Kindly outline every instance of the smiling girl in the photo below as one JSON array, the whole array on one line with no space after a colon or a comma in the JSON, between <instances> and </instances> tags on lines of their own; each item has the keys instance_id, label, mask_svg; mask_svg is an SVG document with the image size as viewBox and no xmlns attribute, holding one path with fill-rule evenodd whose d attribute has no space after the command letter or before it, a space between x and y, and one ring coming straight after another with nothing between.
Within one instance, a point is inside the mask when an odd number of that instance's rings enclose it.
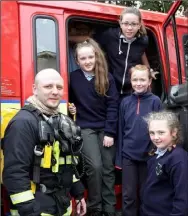
<instances>
[{"instance_id":1,"label":"smiling girl","mask_svg":"<svg viewBox=\"0 0 188 216\"><path fill-rule=\"evenodd\" d=\"M84 42L77 44L75 54L77 62L81 69L76 70L70 74L70 102L75 103L68 107L71 114L76 114L76 123L82 128L83 144L83 151L86 161L86 178L88 189L87 215L99 216L103 215L110 216L115 216L115 205L116 203L114 191L115 178L114 171L114 163L115 153L114 138L117 132L116 130L118 115L118 101L119 99L114 80L111 74L108 72L106 60L102 51L96 42L91 39L89 39Z\"/></svg>"},{"instance_id":2,"label":"smiling girl","mask_svg":"<svg viewBox=\"0 0 188 216\"><path fill-rule=\"evenodd\" d=\"M148 125L150 137L152 141L156 148L150 152L151 157L148 161L148 175L144 191L142 209L142 216L158 215L173 216L188 216L188 186L187 182L188 178L188 153L180 147L181 141L182 141L180 124L176 115L171 112L164 111L157 113L151 113L146 119Z\"/></svg>"},{"instance_id":3,"label":"smiling girl","mask_svg":"<svg viewBox=\"0 0 188 216\"><path fill-rule=\"evenodd\" d=\"M118 136L117 148L116 163L116 167L122 169L122 184L123 206L123 215L130 216L136 216L138 212L137 195L137 187L139 184L139 190L141 194L142 187L146 177L147 164L146 164L148 152L151 144L149 134L147 129L147 125L142 118L152 111L159 111L161 108L161 103L159 98L150 92L150 86L152 81L151 74L148 68L144 65L137 65L131 68L130 73L131 84L134 91L133 94L123 99L120 105L119 121Z\"/></svg>"},{"instance_id":4,"label":"smiling girl","mask_svg":"<svg viewBox=\"0 0 188 216\"><path fill-rule=\"evenodd\" d=\"M150 66L145 53L146 49L148 45L148 39L147 34L142 18L141 12L137 8L131 7L126 7L122 12L120 16L119 23L119 27L117 28L99 29L94 36L106 53L108 57L109 63L109 70L112 74L115 80L118 91L120 94L121 98L131 94L132 90L130 82L130 77L128 72L130 68L138 64L142 64L147 66L149 68Z\"/></svg>"}]
</instances>

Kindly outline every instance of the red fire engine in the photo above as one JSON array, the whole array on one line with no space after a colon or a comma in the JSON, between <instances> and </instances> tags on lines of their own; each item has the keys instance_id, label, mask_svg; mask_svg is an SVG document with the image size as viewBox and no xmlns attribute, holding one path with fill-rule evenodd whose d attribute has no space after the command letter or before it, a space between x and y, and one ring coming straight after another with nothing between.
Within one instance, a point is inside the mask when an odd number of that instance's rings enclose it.
<instances>
[{"instance_id":1,"label":"red fire engine","mask_svg":"<svg viewBox=\"0 0 188 216\"><path fill-rule=\"evenodd\" d=\"M32 93L32 84L36 73L40 70L46 68L55 68L63 76L65 85L65 93L60 105L62 113L67 113L69 69L68 64L69 58L68 35L68 28L71 22L80 21L96 28L99 27L107 28L110 26L117 26L119 17L123 7L118 6L86 1L21 1L1 1L1 46L1 61L2 65L1 69L1 138L4 134L4 131L11 116L15 115L14 108L18 109L23 106L26 100ZM188 19L185 17L177 17L176 13L182 1L179 0L174 2L168 14L141 10L144 22L146 26L149 39L149 46L146 53L152 69L159 71L158 79L154 81L153 86L154 93L159 96L166 107L174 110L179 113L181 124L182 122L185 137L184 144L185 148L188 149L188 86L187 82L188 78ZM115 188L117 196L121 193L121 186L117 184ZM4 216L8 211L7 206L4 204ZM120 202L118 197L117 208L120 208ZM4 203L5 193L2 199Z\"/></svg>"}]
</instances>

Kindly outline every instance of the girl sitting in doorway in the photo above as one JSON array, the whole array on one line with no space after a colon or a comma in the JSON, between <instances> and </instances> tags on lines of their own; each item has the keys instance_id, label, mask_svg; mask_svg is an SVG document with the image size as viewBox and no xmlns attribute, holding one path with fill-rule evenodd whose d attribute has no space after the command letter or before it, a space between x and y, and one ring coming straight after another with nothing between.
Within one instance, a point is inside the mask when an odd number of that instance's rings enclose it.
<instances>
[{"instance_id":1,"label":"girl sitting in doorway","mask_svg":"<svg viewBox=\"0 0 188 216\"><path fill-rule=\"evenodd\" d=\"M114 190L115 179L114 168L115 148L114 141L117 131L116 129L118 117L118 102L119 98L114 79L108 71L107 63L103 53L98 44L93 39L89 39L84 42L77 44L75 56L76 56L76 60L80 68L70 74L70 102L74 104L69 105L69 110L71 114L76 114L76 123L82 128L83 144L83 151L86 161L86 178L88 189L87 215L99 216L103 215L110 216L115 216L115 206L116 202Z\"/></svg>"}]
</instances>

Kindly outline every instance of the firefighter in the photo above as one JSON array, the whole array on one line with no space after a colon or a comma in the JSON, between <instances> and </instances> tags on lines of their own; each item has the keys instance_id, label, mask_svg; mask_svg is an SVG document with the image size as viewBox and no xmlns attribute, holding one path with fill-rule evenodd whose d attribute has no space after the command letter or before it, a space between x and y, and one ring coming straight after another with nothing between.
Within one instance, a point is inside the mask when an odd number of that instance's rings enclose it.
<instances>
[{"instance_id":1,"label":"firefighter","mask_svg":"<svg viewBox=\"0 0 188 216\"><path fill-rule=\"evenodd\" d=\"M48 216L59 216L71 214L70 206L71 196L76 199L76 208L77 214L82 215L86 214L86 205L83 196L84 192L84 188L79 180L79 173L75 168L80 159L80 154L82 146L82 141L79 128L66 116L60 113L58 108L63 94L63 80L59 73L53 69L44 69L36 75L33 87L33 95L27 99L28 104L23 107L10 122L6 130L3 142L4 160L3 182L8 192L13 208L10 215L31 216L37 216L41 215Z\"/></svg>"}]
</instances>

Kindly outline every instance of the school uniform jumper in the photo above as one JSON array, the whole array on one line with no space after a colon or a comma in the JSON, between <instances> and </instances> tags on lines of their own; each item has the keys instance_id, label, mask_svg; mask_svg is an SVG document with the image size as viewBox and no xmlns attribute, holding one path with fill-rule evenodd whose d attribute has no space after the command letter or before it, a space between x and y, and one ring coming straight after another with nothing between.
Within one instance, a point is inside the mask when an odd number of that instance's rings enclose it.
<instances>
[{"instance_id":1,"label":"school uniform jumper","mask_svg":"<svg viewBox=\"0 0 188 216\"><path fill-rule=\"evenodd\" d=\"M83 140L84 145L83 148L83 152L85 156L86 162L86 176L88 189L88 201L87 205L89 211L97 211L114 212L115 208L114 207L116 203L114 191L115 176L114 173L115 146L109 147L103 147L103 139L105 135L111 137L115 137L117 132L118 108L118 103L119 97L116 88L114 80L111 74L109 72L109 89L104 97L97 94L95 90L95 77L89 81L86 78L83 71L79 69L75 71L70 74L70 99L75 105L77 109L76 119L76 123L80 126L82 130Z\"/></svg>"},{"instance_id":2,"label":"school uniform jumper","mask_svg":"<svg viewBox=\"0 0 188 216\"><path fill-rule=\"evenodd\" d=\"M148 38L149 37L145 36L136 37L129 41L128 42L122 34L120 28L108 28L107 30L101 29L98 30L94 36L96 40L101 46L107 54L109 66L109 70L112 74L115 80L117 89L121 96L122 97L126 96L131 94L132 90L131 84L130 81L129 69L134 66L142 63L141 58L145 51L148 45Z\"/></svg>"},{"instance_id":3,"label":"school uniform jumper","mask_svg":"<svg viewBox=\"0 0 188 216\"><path fill-rule=\"evenodd\" d=\"M146 123L143 118L145 116L152 111L159 111L161 108L161 103L159 98L150 92L147 92L143 94L133 94L123 99L120 106L119 121L118 135L118 139L116 157L116 168L122 168L122 176L123 212L123 216L137 216L137 187L139 184L140 192L141 193L143 184L145 180L146 176L147 167L146 163L151 145L151 143Z\"/></svg>"},{"instance_id":4,"label":"school uniform jumper","mask_svg":"<svg viewBox=\"0 0 188 216\"><path fill-rule=\"evenodd\" d=\"M142 213L140 214L143 216L188 216L188 157L188 153L180 147L175 147L172 151L168 151L161 157L157 158L157 155L152 156L148 161L148 175L146 183L144 189L143 197L143 201L141 209Z\"/></svg>"}]
</instances>

